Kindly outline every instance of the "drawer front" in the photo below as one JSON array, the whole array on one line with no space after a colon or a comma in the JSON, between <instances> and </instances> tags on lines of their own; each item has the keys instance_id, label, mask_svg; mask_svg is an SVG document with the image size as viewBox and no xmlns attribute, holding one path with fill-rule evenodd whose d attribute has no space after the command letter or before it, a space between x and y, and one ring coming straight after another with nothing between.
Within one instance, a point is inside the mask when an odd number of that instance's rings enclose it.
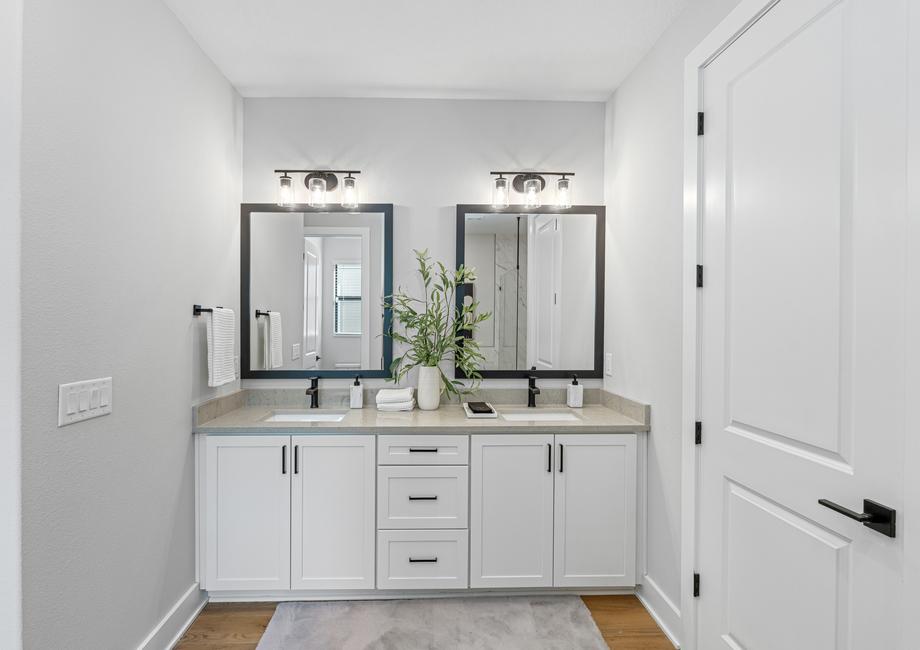
<instances>
[{"instance_id":1,"label":"drawer front","mask_svg":"<svg viewBox=\"0 0 920 650\"><path fill-rule=\"evenodd\" d=\"M383 530L378 532L377 589L464 589L468 587L468 530L407 530L401 531Z\"/></svg>"},{"instance_id":2,"label":"drawer front","mask_svg":"<svg viewBox=\"0 0 920 650\"><path fill-rule=\"evenodd\" d=\"M382 435L378 437L378 465L467 465L469 457L469 436L447 435L404 435L400 436Z\"/></svg>"},{"instance_id":3,"label":"drawer front","mask_svg":"<svg viewBox=\"0 0 920 650\"><path fill-rule=\"evenodd\" d=\"M462 529L468 527L468 466L385 466L378 467L377 512L378 529Z\"/></svg>"}]
</instances>

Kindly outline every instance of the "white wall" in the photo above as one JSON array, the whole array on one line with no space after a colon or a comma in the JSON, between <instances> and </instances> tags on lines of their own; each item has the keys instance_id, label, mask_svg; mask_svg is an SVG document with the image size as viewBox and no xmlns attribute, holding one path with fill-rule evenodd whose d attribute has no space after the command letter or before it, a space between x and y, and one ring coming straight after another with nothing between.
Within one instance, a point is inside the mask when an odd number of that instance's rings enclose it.
<instances>
[{"instance_id":1,"label":"white wall","mask_svg":"<svg viewBox=\"0 0 920 650\"><path fill-rule=\"evenodd\" d=\"M455 206L459 203L490 203L489 171L500 169L539 169L574 172L575 203L600 204L604 201L604 107L602 103L445 100L325 99L259 99L245 99L243 198L244 202L275 202L278 178L271 172L280 168L356 168L364 171L359 177L361 201L395 204L394 225L394 287L419 288L412 249L428 248L433 257L452 267L455 259ZM299 178L294 183L301 201L305 191ZM379 385L382 381L367 380L368 385ZM247 381L246 385L259 385L259 381Z\"/></svg>"},{"instance_id":2,"label":"white wall","mask_svg":"<svg viewBox=\"0 0 920 650\"><path fill-rule=\"evenodd\" d=\"M30 0L25 6L24 37L22 177L22 349L24 639L28 648L135 648L194 582L194 502L191 403L216 394L206 386L203 320L192 318L191 304L238 306L240 98L160 0ZM57 429L57 384L110 375L114 377L114 414Z\"/></svg>"},{"instance_id":3,"label":"white wall","mask_svg":"<svg viewBox=\"0 0 920 650\"><path fill-rule=\"evenodd\" d=\"M0 207L0 306L0 441L0 647L14 650L21 646L20 463L21 419L20 404L21 392L20 369L21 336L20 321L20 165L22 41L22 0L10 0L0 4Z\"/></svg>"},{"instance_id":4,"label":"white wall","mask_svg":"<svg viewBox=\"0 0 920 650\"><path fill-rule=\"evenodd\" d=\"M607 103L606 196L608 222L607 239L605 346L613 356L613 376L605 378L606 389L651 404L652 432L649 436L647 490L648 505L646 574L642 591L675 634L679 634L680 566L681 299L683 110L695 110L682 107L684 57L736 6L738 0L696 0L682 13Z\"/></svg>"}]
</instances>

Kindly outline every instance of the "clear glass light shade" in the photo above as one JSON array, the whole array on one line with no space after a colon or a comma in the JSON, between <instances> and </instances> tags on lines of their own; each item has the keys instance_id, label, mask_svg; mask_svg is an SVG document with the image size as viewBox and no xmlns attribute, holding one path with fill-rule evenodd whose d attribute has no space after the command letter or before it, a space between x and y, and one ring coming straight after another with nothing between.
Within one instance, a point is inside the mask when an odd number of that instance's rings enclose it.
<instances>
[{"instance_id":1,"label":"clear glass light shade","mask_svg":"<svg viewBox=\"0 0 920 650\"><path fill-rule=\"evenodd\" d=\"M493 180L492 193L492 206L497 209L507 208L510 203L510 188L509 179L502 177L498 177Z\"/></svg>"},{"instance_id":2,"label":"clear glass light shade","mask_svg":"<svg viewBox=\"0 0 920 650\"><path fill-rule=\"evenodd\" d=\"M323 207L326 203L326 180L321 177L314 177L309 180L308 189L308 202L311 207Z\"/></svg>"},{"instance_id":3,"label":"clear glass light shade","mask_svg":"<svg viewBox=\"0 0 920 650\"><path fill-rule=\"evenodd\" d=\"M282 207L291 205L294 201L292 178L286 175L280 177L278 196L278 200L277 204Z\"/></svg>"},{"instance_id":4,"label":"clear glass light shade","mask_svg":"<svg viewBox=\"0 0 920 650\"><path fill-rule=\"evenodd\" d=\"M523 184L524 204L526 208L537 208L541 207L540 197L541 187L541 183L539 178L526 179Z\"/></svg>"},{"instance_id":5,"label":"clear glass light shade","mask_svg":"<svg viewBox=\"0 0 920 650\"><path fill-rule=\"evenodd\" d=\"M342 182L341 204L343 208L348 208L350 209L357 208L359 202L358 195L357 178L350 176L346 176Z\"/></svg>"},{"instance_id":6,"label":"clear glass light shade","mask_svg":"<svg viewBox=\"0 0 920 650\"><path fill-rule=\"evenodd\" d=\"M572 188L571 179L563 177L556 181L556 204L558 208L566 209L572 207Z\"/></svg>"}]
</instances>

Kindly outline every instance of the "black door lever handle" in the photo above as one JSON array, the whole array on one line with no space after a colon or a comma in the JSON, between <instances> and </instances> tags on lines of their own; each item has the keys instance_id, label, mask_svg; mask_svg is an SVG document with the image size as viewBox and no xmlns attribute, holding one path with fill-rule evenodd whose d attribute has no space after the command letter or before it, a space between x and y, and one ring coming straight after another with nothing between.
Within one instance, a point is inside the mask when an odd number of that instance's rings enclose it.
<instances>
[{"instance_id":1,"label":"black door lever handle","mask_svg":"<svg viewBox=\"0 0 920 650\"><path fill-rule=\"evenodd\" d=\"M892 538L896 537L896 510L871 500L864 498L863 507L863 512L856 512L826 499L819 499L819 504L847 517L853 519L874 530Z\"/></svg>"}]
</instances>

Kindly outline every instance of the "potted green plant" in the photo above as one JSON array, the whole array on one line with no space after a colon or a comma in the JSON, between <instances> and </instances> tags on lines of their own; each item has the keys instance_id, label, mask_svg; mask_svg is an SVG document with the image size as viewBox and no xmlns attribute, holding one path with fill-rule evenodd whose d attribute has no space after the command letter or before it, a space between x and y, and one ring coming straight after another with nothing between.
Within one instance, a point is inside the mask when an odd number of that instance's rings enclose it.
<instances>
[{"instance_id":1,"label":"potted green plant","mask_svg":"<svg viewBox=\"0 0 920 650\"><path fill-rule=\"evenodd\" d=\"M393 313L389 334L393 341L402 344L409 349L394 359L390 367L393 382L399 382L415 367L419 367L419 382L417 392L417 402L420 409L433 410L438 408L442 391L458 397L475 390L481 379L479 370L485 360L472 334L482 322L490 318L491 313L477 313L479 305L477 301L465 302L458 308L456 301L458 287L476 281L475 269L462 266L455 271L449 271L442 262L432 262L427 250L414 250L424 290L424 297L419 298L408 295L400 288L388 301ZM462 380L448 378L439 365L446 359L453 359L455 366L472 380L468 387Z\"/></svg>"}]
</instances>

